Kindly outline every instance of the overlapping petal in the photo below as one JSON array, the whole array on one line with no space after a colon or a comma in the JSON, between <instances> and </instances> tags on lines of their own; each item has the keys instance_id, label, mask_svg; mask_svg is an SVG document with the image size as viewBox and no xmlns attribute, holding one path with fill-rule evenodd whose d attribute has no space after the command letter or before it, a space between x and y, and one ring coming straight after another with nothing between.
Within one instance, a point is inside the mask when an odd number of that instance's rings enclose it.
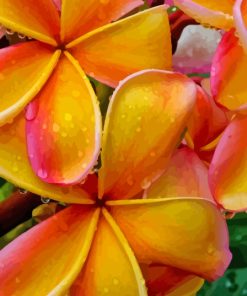
<instances>
[{"instance_id":1,"label":"overlapping petal","mask_svg":"<svg viewBox=\"0 0 247 296\"><path fill-rule=\"evenodd\" d=\"M233 211L247 210L247 181L246 177L247 171L247 140L246 136L247 122L247 116L238 116L231 122L223 134L217 147L212 161L210 166L209 179L213 194L218 203L222 205L226 209Z\"/></svg>"},{"instance_id":2,"label":"overlapping petal","mask_svg":"<svg viewBox=\"0 0 247 296\"><path fill-rule=\"evenodd\" d=\"M67 184L79 182L85 177L94 165L98 157L100 148L101 126L101 118L97 99L88 79L72 56L67 53L64 54L60 60L53 74L45 86L36 98L28 107L26 112L27 124L26 128L28 149L30 161L35 172L41 179L49 183L58 183Z\"/></svg>"},{"instance_id":3,"label":"overlapping petal","mask_svg":"<svg viewBox=\"0 0 247 296\"><path fill-rule=\"evenodd\" d=\"M12 30L34 38L49 44L56 46L59 39L60 24L59 15L57 10L52 0L41 0L37 1L29 0L7 0L0 0L0 23L6 27Z\"/></svg>"},{"instance_id":4,"label":"overlapping petal","mask_svg":"<svg viewBox=\"0 0 247 296\"><path fill-rule=\"evenodd\" d=\"M218 47L214 57L211 72L211 84L212 94L217 102L225 107L230 110L234 110L243 111L247 108L247 99L246 78L247 57L244 53L244 51L239 42L238 38L235 34L235 29L225 33Z\"/></svg>"},{"instance_id":5,"label":"overlapping petal","mask_svg":"<svg viewBox=\"0 0 247 296\"><path fill-rule=\"evenodd\" d=\"M140 70L156 68L169 70L171 67L171 60L172 56L171 51L170 30L167 13L164 6L160 6L134 15L112 24L110 24L93 31L68 45L73 55L78 59L86 73L96 79L113 87L117 86L120 80L131 74Z\"/></svg>"},{"instance_id":6,"label":"overlapping petal","mask_svg":"<svg viewBox=\"0 0 247 296\"><path fill-rule=\"evenodd\" d=\"M80 272L89 251L98 220L99 210L94 210L80 206L72 206L57 214L33 228L16 239L0 252L0 269L1 295L14 295L18 296L29 295L37 296L44 295L62 295L66 292Z\"/></svg>"},{"instance_id":7,"label":"overlapping petal","mask_svg":"<svg viewBox=\"0 0 247 296\"><path fill-rule=\"evenodd\" d=\"M42 181L36 176L32 169L28 159L25 140L25 123L24 114L20 114L13 122L12 124L7 124L0 128L0 176L20 187L42 196L69 203L83 203L85 204L93 202L85 191L78 186L61 187L49 184Z\"/></svg>"},{"instance_id":8,"label":"overlapping petal","mask_svg":"<svg viewBox=\"0 0 247 296\"><path fill-rule=\"evenodd\" d=\"M142 263L141 268L145 278L149 296L163 295L172 296L183 296L194 295L201 287L204 281L200 278L192 275L187 272L175 268L164 266L149 266Z\"/></svg>"},{"instance_id":9,"label":"overlapping petal","mask_svg":"<svg viewBox=\"0 0 247 296\"><path fill-rule=\"evenodd\" d=\"M130 198L145 188L164 171L166 165L177 144L179 143L181 134L185 127L189 116L193 108L196 94L196 88L193 82L189 79L181 74L156 70L147 70L131 76L124 81L117 89L112 97L106 118L103 138L101 159L102 161L102 167L99 173L99 186L100 196L104 195L109 198L114 199L119 199Z\"/></svg>"},{"instance_id":10,"label":"overlapping petal","mask_svg":"<svg viewBox=\"0 0 247 296\"><path fill-rule=\"evenodd\" d=\"M199 86L197 86L197 97L195 107L192 115L189 121L188 126L188 132L193 143L195 149L197 150L204 146L208 144L216 138L217 138L227 125L229 121L227 117L226 112L217 106L211 96L210 96Z\"/></svg>"},{"instance_id":11,"label":"overlapping petal","mask_svg":"<svg viewBox=\"0 0 247 296\"><path fill-rule=\"evenodd\" d=\"M62 4L61 19L61 38L63 42L67 43L75 39L92 30L107 24L121 17L129 12L135 8L143 4L143 0L124 0L126 1L118 0L91 0L87 1L75 0L63 0Z\"/></svg>"},{"instance_id":12,"label":"overlapping petal","mask_svg":"<svg viewBox=\"0 0 247 296\"><path fill-rule=\"evenodd\" d=\"M118 201L108 201L107 204L111 207L110 211L116 221L128 240L137 257L138 261L148 264L157 263L175 267L198 275L208 279L215 279L222 275L230 261L231 255L228 249L228 235L225 221L216 207L209 201L204 199L190 198L169 198L165 199L152 199L140 200ZM191 222L196 220L196 224Z\"/></svg>"},{"instance_id":13,"label":"overlapping petal","mask_svg":"<svg viewBox=\"0 0 247 296\"><path fill-rule=\"evenodd\" d=\"M89 254L87 262L84 268L73 285L70 291L70 296L93 296L106 294L123 296L127 294L130 295L147 295L144 278L143 278L139 267L133 253L123 235L105 209L103 211L105 217L101 217L92 247Z\"/></svg>"},{"instance_id":14,"label":"overlapping petal","mask_svg":"<svg viewBox=\"0 0 247 296\"><path fill-rule=\"evenodd\" d=\"M193 18L200 23L218 28L225 29L229 29L233 27L233 20L232 13L233 7L235 0L216 0L218 1L212 0L174 0L174 4L177 6L187 14Z\"/></svg>"},{"instance_id":15,"label":"overlapping petal","mask_svg":"<svg viewBox=\"0 0 247 296\"><path fill-rule=\"evenodd\" d=\"M0 87L1 91L0 110L0 125L2 125L14 118L31 100L40 90L47 80L56 65L61 51L53 51L49 46L43 45L36 41L31 41L33 42L24 43L8 47L0 50Z\"/></svg>"},{"instance_id":16,"label":"overlapping petal","mask_svg":"<svg viewBox=\"0 0 247 296\"><path fill-rule=\"evenodd\" d=\"M195 197L202 197L207 198L213 200L210 191L208 183L208 171L205 165L199 158L194 151L187 147L184 147L177 150L172 157L163 175L155 182L150 186L145 193L145 198L153 198L176 197L182 197L186 196Z\"/></svg>"},{"instance_id":17,"label":"overlapping petal","mask_svg":"<svg viewBox=\"0 0 247 296\"><path fill-rule=\"evenodd\" d=\"M238 35L241 41L241 43L246 53L247 49L247 1L245 0L236 0L235 3L233 10L234 21L236 29L237 29Z\"/></svg>"}]
</instances>

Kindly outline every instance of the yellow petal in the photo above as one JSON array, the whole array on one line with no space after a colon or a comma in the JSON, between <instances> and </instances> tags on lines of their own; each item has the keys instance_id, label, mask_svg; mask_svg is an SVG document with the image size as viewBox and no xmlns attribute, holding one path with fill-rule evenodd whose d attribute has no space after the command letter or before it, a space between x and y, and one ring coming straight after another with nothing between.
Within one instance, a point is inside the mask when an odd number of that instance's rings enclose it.
<instances>
[{"instance_id":1,"label":"yellow petal","mask_svg":"<svg viewBox=\"0 0 247 296\"><path fill-rule=\"evenodd\" d=\"M233 27L233 20L232 13L233 7L235 0L178 0L174 0L174 4L182 10L188 15L195 19L198 22L207 26L212 26L218 28L227 30Z\"/></svg>"},{"instance_id":2,"label":"yellow petal","mask_svg":"<svg viewBox=\"0 0 247 296\"><path fill-rule=\"evenodd\" d=\"M73 283L80 271L87 257L97 224L99 215L99 211L76 205L68 208L41 223L17 238L0 252L0 269L1 295L14 295L19 296L30 295L34 296L49 295L62 295Z\"/></svg>"},{"instance_id":3,"label":"yellow petal","mask_svg":"<svg viewBox=\"0 0 247 296\"><path fill-rule=\"evenodd\" d=\"M29 0L0 0L0 24L12 30L34 38L52 45L56 46L59 39L59 32L60 28L59 19L59 15L57 10L52 0L41 0L37 1Z\"/></svg>"},{"instance_id":4,"label":"yellow petal","mask_svg":"<svg viewBox=\"0 0 247 296\"><path fill-rule=\"evenodd\" d=\"M147 295L145 286L145 282L142 276L140 269L132 251L123 235L107 211L103 210L104 217L101 217L92 247L90 251L86 265L70 290L70 296L95 296L108 294L109 295L117 295L121 296L130 295Z\"/></svg>"},{"instance_id":5,"label":"yellow petal","mask_svg":"<svg viewBox=\"0 0 247 296\"><path fill-rule=\"evenodd\" d=\"M194 151L186 147L177 150L172 157L163 175L146 190L145 197L148 198L181 197L187 196L194 197L202 197L207 198L213 201L213 199L209 188L208 181L208 171L205 165L199 158Z\"/></svg>"},{"instance_id":6,"label":"yellow petal","mask_svg":"<svg viewBox=\"0 0 247 296\"><path fill-rule=\"evenodd\" d=\"M170 30L167 13L164 5L145 11L111 24L107 25L85 35L67 46L75 57L76 57L87 74L102 82L114 87L118 85L119 81L131 74L140 70L147 69L170 69L172 55L171 51Z\"/></svg>"},{"instance_id":7,"label":"yellow petal","mask_svg":"<svg viewBox=\"0 0 247 296\"><path fill-rule=\"evenodd\" d=\"M78 183L85 177L96 163L100 149L101 129L101 117L97 99L88 79L78 64L69 53L65 52L48 82L32 103L29 106L26 113L27 125L26 125L28 149L30 161L35 172L41 179L49 183L64 184Z\"/></svg>"},{"instance_id":8,"label":"yellow petal","mask_svg":"<svg viewBox=\"0 0 247 296\"><path fill-rule=\"evenodd\" d=\"M60 50L54 51L49 47L36 41L32 41L8 47L0 50L0 90L1 94L0 107L0 126L12 119L25 107L40 90L46 82L57 63L60 54Z\"/></svg>"},{"instance_id":9,"label":"yellow petal","mask_svg":"<svg viewBox=\"0 0 247 296\"><path fill-rule=\"evenodd\" d=\"M26 149L25 126L24 114L20 114L13 122L12 124L7 124L0 128L0 176L19 187L24 188L39 195L61 201L71 203L93 203L93 201L89 199L89 195L79 186L70 186L64 187L56 185L51 185L40 180L34 173L29 162Z\"/></svg>"},{"instance_id":10,"label":"yellow petal","mask_svg":"<svg viewBox=\"0 0 247 296\"><path fill-rule=\"evenodd\" d=\"M102 162L102 167L99 172L99 187L100 196L104 195L109 198L114 199L130 198L139 192L148 187L152 181L162 174L169 159L175 148L179 142L181 134L185 128L189 116L193 108L196 94L196 89L194 83L189 79L181 74L156 70L147 70L128 77L116 90L112 97L106 118L103 137L102 152L101 158Z\"/></svg>"},{"instance_id":11,"label":"yellow petal","mask_svg":"<svg viewBox=\"0 0 247 296\"><path fill-rule=\"evenodd\" d=\"M168 198L166 199L152 199L140 200L118 201L108 201L106 205L111 206L110 211L116 221L128 240L137 257L138 261L148 264L154 263L167 265L181 269L195 274L207 279L215 279L223 275L231 259L231 254L229 250L227 227L225 221L214 204L207 200L195 198Z\"/></svg>"},{"instance_id":12,"label":"yellow petal","mask_svg":"<svg viewBox=\"0 0 247 296\"><path fill-rule=\"evenodd\" d=\"M89 0L85 1L77 0L62 0L61 23L61 38L63 42L67 43L73 40L94 29L109 23L121 17L125 14L137 7L143 4L143 0Z\"/></svg>"}]
</instances>

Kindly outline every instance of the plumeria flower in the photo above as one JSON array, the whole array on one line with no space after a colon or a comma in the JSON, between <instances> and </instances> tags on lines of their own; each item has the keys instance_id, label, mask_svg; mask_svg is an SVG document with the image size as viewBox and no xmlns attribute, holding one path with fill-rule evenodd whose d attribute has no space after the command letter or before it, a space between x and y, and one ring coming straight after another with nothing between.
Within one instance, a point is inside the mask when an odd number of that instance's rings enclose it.
<instances>
[{"instance_id":1,"label":"plumeria flower","mask_svg":"<svg viewBox=\"0 0 247 296\"><path fill-rule=\"evenodd\" d=\"M200 25L190 25L185 27L178 41L176 52L173 56L173 69L182 73L209 73L211 68L212 59L218 44L221 39L221 34L217 31L212 29L206 28Z\"/></svg>"},{"instance_id":2,"label":"plumeria flower","mask_svg":"<svg viewBox=\"0 0 247 296\"><path fill-rule=\"evenodd\" d=\"M203 82L201 86L197 85L197 94L196 103L191 117L187 125L187 131L185 135L185 139L188 145L197 153L200 158L204 160L208 163L210 163L216 146L222 133L227 126L229 122L229 117L227 112L221 108L217 106L213 98L210 93L206 91L207 87L203 88Z\"/></svg>"},{"instance_id":3,"label":"plumeria flower","mask_svg":"<svg viewBox=\"0 0 247 296\"><path fill-rule=\"evenodd\" d=\"M150 295L158 288L160 276L164 281L163 273L169 280L175 272L179 276L172 282L181 288L181 278L187 281L194 279L192 292L202 284L200 277L212 280L221 276L228 265L231 257L228 247L228 236L225 221L208 194L208 189L201 185L194 191L195 184L187 184L189 188L187 192L175 191L166 193L160 192L154 193L158 188L164 188L158 181L160 176L165 176L167 165L174 168L177 176L177 157L187 159L186 164L201 162L187 150L175 152L195 103L196 89L194 82L181 74L157 70L146 70L130 76L121 83L114 92L107 112L102 140L101 167L99 171L98 193L89 195L81 185L62 186L43 182L33 172L28 160L25 144L25 123L22 114L15 118L13 123L2 127L0 135L0 175L21 187L50 198L73 204L20 236L0 251L0 272L1 294L6 295L64 295L100 295L106 293L112 295L141 295L147 295L145 279L151 290ZM184 171L195 180L204 174L199 167L187 170L185 166ZM169 284L160 288L171 291ZM145 198L140 198L143 190L147 191ZM156 279L150 276L155 269ZM171 154L176 153L168 165ZM188 290L178 295L188 295Z\"/></svg>"},{"instance_id":4,"label":"plumeria flower","mask_svg":"<svg viewBox=\"0 0 247 296\"><path fill-rule=\"evenodd\" d=\"M0 0L0 23L9 29L24 34L37 40L11 46L0 51L0 89L1 93L0 112L0 126L12 120L29 104L26 110L26 138L28 149L29 159L34 170L41 179L49 183L71 184L82 180L92 167L98 156L100 145L101 121L99 109L95 95L86 74L113 87L117 86L120 80L132 73L145 68L169 69L171 65L171 50L169 24L166 10L164 6L160 6L129 17L116 22L111 23L143 3L141 0L129 1L116 0L88 1L62 0L61 16L52 0L43 0L38 2L27 0Z\"/></svg>"},{"instance_id":5,"label":"plumeria flower","mask_svg":"<svg viewBox=\"0 0 247 296\"><path fill-rule=\"evenodd\" d=\"M233 15L233 8L235 0L195 0L174 0L174 4L182 10L188 15L195 19L198 22L206 26L210 26L215 27L221 29L228 30L234 26Z\"/></svg>"},{"instance_id":6,"label":"plumeria flower","mask_svg":"<svg viewBox=\"0 0 247 296\"><path fill-rule=\"evenodd\" d=\"M247 90L245 80L247 61L247 57L245 52L244 29L244 20L246 16L244 8L246 4L245 1L236 1L234 8L235 21L238 34L235 29L231 29L229 32L225 33L216 51L213 61L211 72L211 90L216 103L232 114L231 118L232 120L224 132L217 146L214 156L210 165L209 176L210 185L214 196L217 202L225 209L231 211L246 211L247 207L247 184L245 179L247 165L246 154L247 144L245 140L247 100L246 101Z\"/></svg>"}]
</instances>

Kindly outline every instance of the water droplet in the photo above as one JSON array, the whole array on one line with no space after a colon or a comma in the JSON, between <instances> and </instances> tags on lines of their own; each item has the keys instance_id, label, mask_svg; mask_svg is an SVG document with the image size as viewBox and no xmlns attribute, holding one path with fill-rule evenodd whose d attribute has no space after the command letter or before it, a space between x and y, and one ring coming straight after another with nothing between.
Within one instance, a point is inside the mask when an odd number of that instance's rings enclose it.
<instances>
[{"instance_id":1,"label":"water droplet","mask_svg":"<svg viewBox=\"0 0 247 296\"><path fill-rule=\"evenodd\" d=\"M72 115L69 113L65 113L64 118L66 121L71 121L72 119Z\"/></svg>"},{"instance_id":2,"label":"water droplet","mask_svg":"<svg viewBox=\"0 0 247 296\"><path fill-rule=\"evenodd\" d=\"M61 134L63 138L64 136L64 138L68 136L69 135L65 132L62 132Z\"/></svg>"},{"instance_id":3,"label":"water droplet","mask_svg":"<svg viewBox=\"0 0 247 296\"><path fill-rule=\"evenodd\" d=\"M45 197L41 197L41 202L45 204L48 204L50 202L50 198Z\"/></svg>"},{"instance_id":4,"label":"water droplet","mask_svg":"<svg viewBox=\"0 0 247 296\"><path fill-rule=\"evenodd\" d=\"M37 115L38 111L38 104L37 100L35 100L31 102L27 105L26 110L25 116L26 120L30 121L35 119Z\"/></svg>"},{"instance_id":5,"label":"water droplet","mask_svg":"<svg viewBox=\"0 0 247 296\"><path fill-rule=\"evenodd\" d=\"M84 169L87 167L87 163L83 163L82 166L83 170Z\"/></svg>"},{"instance_id":6,"label":"water droplet","mask_svg":"<svg viewBox=\"0 0 247 296\"><path fill-rule=\"evenodd\" d=\"M141 130L141 128L139 126L136 130L136 132L140 132Z\"/></svg>"},{"instance_id":7,"label":"water droplet","mask_svg":"<svg viewBox=\"0 0 247 296\"><path fill-rule=\"evenodd\" d=\"M15 281L18 285L21 281L17 276L15 279Z\"/></svg>"},{"instance_id":8,"label":"water droplet","mask_svg":"<svg viewBox=\"0 0 247 296\"><path fill-rule=\"evenodd\" d=\"M225 215L225 219L229 220L234 218L235 214L234 212L226 212Z\"/></svg>"},{"instance_id":9,"label":"water droplet","mask_svg":"<svg viewBox=\"0 0 247 296\"><path fill-rule=\"evenodd\" d=\"M127 115L123 114L121 116L122 119L126 118L126 116Z\"/></svg>"},{"instance_id":10,"label":"water droplet","mask_svg":"<svg viewBox=\"0 0 247 296\"><path fill-rule=\"evenodd\" d=\"M212 255L215 251L214 247L210 244L208 247L207 252L209 255Z\"/></svg>"},{"instance_id":11,"label":"water droplet","mask_svg":"<svg viewBox=\"0 0 247 296\"><path fill-rule=\"evenodd\" d=\"M6 29L6 33L9 35L14 35L14 31L13 31L10 29Z\"/></svg>"},{"instance_id":12,"label":"water droplet","mask_svg":"<svg viewBox=\"0 0 247 296\"><path fill-rule=\"evenodd\" d=\"M53 123L53 127L52 128L55 133L57 133L60 129L60 127L57 123Z\"/></svg>"},{"instance_id":13,"label":"water droplet","mask_svg":"<svg viewBox=\"0 0 247 296\"><path fill-rule=\"evenodd\" d=\"M28 190L22 188L18 188L20 189L18 190L20 194L27 194L28 192Z\"/></svg>"},{"instance_id":14,"label":"water droplet","mask_svg":"<svg viewBox=\"0 0 247 296\"><path fill-rule=\"evenodd\" d=\"M24 34L18 33L18 38L21 39L25 39L26 37Z\"/></svg>"},{"instance_id":15,"label":"water droplet","mask_svg":"<svg viewBox=\"0 0 247 296\"><path fill-rule=\"evenodd\" d=\"M114 277L113 282L114 285L118 285L119 284L119 280L115 278Z\"/></svg>"},{"instance_id":16,"label":"water droplet","mask_svg":"<svg viewBox=\"0 0 247 296\"><path fill-rule=\"evenodd\" d=\"M37 171L39 172L37 173L40 178L42 179L46 179L48 175L47 171L45 169L41 168Z\"/></svg>"},{"instance_id":17,"label":"water droplet","mask_svg":"<svg viewBox=\"0 0 247 296\"><path fill-rule=\"evenodd\" d=\"M82 131L85 132L87 131L87 127L83 126L85 127L82 127Z\"/></svg>"},{"instance_id":18,"label":"water droplet","mask_svg":"<svg viewBox=\"0 0 247 296\"><path fill-rule=\"evenodd\" d=\"M18 172L19 169L18 168L15 164L13 167L13 172Z\"/></svg>"},{"instance_id":19,"label":"water droplet","mask_svg":"<svg viewBox=\"0 0 247 296\"><path fill-rule=\"evenodd\" d=\"M78 152L78 156L81 157L84 155L83 151L79 150Z\"/></svg>"},{"instance_id":20,"label":"water droplet","mask_svg":"<svg viewBox=\"0 0 247 296\"><path fill-rule=\"evenodd\" d=\"M42 126L43 129L47 129L47 124L44 123Z\"/></svg>"},{"instance_id":21,"label":"water droplet","mask_svg":"<svg viewBox=\"0 0 247 296\"><path fill-rule=\"evenodd\" d=\"M151 185L151 181L147 178L146 178L142 181L141 186L141 188L145 190L149 188Z\"/></svg>"},{"instance_id":22,"label":"water droplet","mask_svg":"<svg viewBox=\"0 0 247 296\"><path fill-rule=\"evenodd\" d=\"M155 151L151 151L150 154L151 157L155 157L156 156L156 152Z\"/></svg>"},{"instance_id":23,"label":"water droplet","mask_svg":"<svg viewBox=\"0 0 247 296\"><path fill-rule=\"evenodd\" d=\"M104 290L103 288L104 293L108 293L109 291L109 289L105 287Z\"/></svg>"}]
</instances>

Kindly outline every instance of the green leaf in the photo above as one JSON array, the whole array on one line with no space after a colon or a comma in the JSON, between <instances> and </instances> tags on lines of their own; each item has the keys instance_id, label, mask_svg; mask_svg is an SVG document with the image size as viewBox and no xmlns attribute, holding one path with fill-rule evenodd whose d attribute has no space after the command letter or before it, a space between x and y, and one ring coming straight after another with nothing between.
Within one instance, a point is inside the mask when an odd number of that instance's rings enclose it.
<instances>
[{"instance_id":1,"label":"green leaf","mask_svg":"<svg viewBox=\"0 0 247 296\"><path fill-rule=\"evenodd\" d=\"M230 268L242 268L247 267L247 214L245 213L239 213L232 219L227 221L229 231L230 239L230 248L233 255L233 258L230 265ZM247 274L246 277L247 279Z\"/></svg>"},{"instance_id":2,"label":"green leaf","mask_svg":"<svg viewBox=\"0 0 247 296\"><path fill-rule=\"evenodd\" d=\"M10 183L6 182L5 184L1 186L0 191L0 202L6 199L14 190L14 185Z\"/></svg>"},{"instance_id":3,"label":"green leaf","mask_svg":"<svg viewBox=\"0 0 247 296\"><path fill-rule=\"evenodd\" d=\"M246 296L247 294L247 268L243 269L228 270L223 277L216 281L212 283L205 282L204 286L202 288L197 294L197 296Z\"/></svg>"}]
</instances>

